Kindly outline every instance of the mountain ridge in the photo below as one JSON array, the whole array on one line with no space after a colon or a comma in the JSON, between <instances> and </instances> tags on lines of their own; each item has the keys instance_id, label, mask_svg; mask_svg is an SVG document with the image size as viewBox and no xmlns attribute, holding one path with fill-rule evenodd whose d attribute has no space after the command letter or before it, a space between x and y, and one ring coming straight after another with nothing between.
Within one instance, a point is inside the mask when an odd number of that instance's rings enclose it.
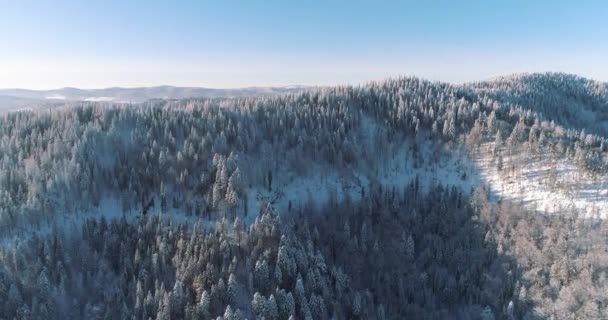
<instances>
[{"instance_id":1,"label":"mountain ridge","mask_svg":"<svg viewBox=\"0 0 608 320\"><path fill-rule=\"evenodd\" d=\"M517 73L494 77L486 80L466 82L461 84L439 81L433 83L450 86L459 89L471 90L488 95L494 99L508 104L519 105L536 112L545 113L549 103L558 105L569 116L576 116L569 106L573 96L588 101L592 108L582 108L587 118L597 116L603 123L600 128L592 127L592 132L608 135L608 83L572 74L560 72L538 72L534 73ZM94 102L139 103L155 99L222 98L290 94L306 90L324 88L317 86L292 85L280 86L256 86L237 88L213 88L190 86L160 85L156 86L124 87L117 86L102 88L85 89L74 87L65 87L56 89L40 90L17 88L0 88L0 111L11 111L27 109L34 109L38 106L48 106L48 103L79 102L83 101ZM547 93L554 93L563 101L536 101L540 99L546 99ZM589 118L574 124L578 129L589 125ZM363 87L374 83L380 84L393 78L379 81L371 81L357 85ZM542 97L537 97L540 91L545 92ZM411 78L405 75L394 79ZM423 78L410 76L423 81L429 81ZM559 117L546 117L553 121ZM559 86L567 82L565 87ZM503 99L508 95L508 100Z\"/></svg>"},{"instance_id":2,"label":"mountain ridge","mask_svg":"<svg viewBox=\"0 0 608 320\"><path fill-rule=\"evenodd\" d=\"M600 114L604 107L586 90L564 102L562 88L584 89L586 85L562 83L552 91L550 81L539 81L519 93L517 85L479 89L407 77L362 85L303 90L295 94L222 99L160 99L128 105L112 102L63 103L63 108L0 115L0 282L0 314L53 319L137 318L178 319L284 319L534 319L538 318L599 319L600 308L605 309L606 270L608 199L608 140L602 134L601 119L582 117L580 111L562 119L557 112L574 108ZM83 279L80 274L102 275Z\"/></svg>"},{"instance_id":3,"label":"mountain ridge","mask_svg":"<svg viewBox=\"0 0 608 320\"><path fill-rule=\"evenodd\" d=\"M166 85L149 87L111 87L99 89L84 89L69 87L47 90L36 90L15 88L11 89L0 89L0 112L5 111L32 110L38 108L65 102L104 102L127 103L139 103L154 99L175 99L198 98L239 97L270 95L293 93L309 88L304 86L266 87L253 87L220 89L199 87L182 87Z\"/></svg>"}]
</instances>

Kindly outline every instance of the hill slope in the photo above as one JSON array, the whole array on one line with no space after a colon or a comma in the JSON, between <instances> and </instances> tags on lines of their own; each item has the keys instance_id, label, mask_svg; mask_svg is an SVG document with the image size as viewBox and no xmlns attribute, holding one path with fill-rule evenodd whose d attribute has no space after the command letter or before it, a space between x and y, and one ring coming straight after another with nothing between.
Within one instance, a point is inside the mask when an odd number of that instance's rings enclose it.
<instances>
[{"instance_id":1,"label":"hill slope","mask_svg":"<svg viewBox=\"0 0 608 320\"><path fill-rule=\"evenodd\" d=\"M155 100L129 105L88 102L44 112L17 112L0 116L0 221L3 240L0 259L0 314L29 318L120 318L199 319L218 318L315 319L344 318L391 319L596 318L606 315L607 222L608 141L604 133L605 85L561 73L509 77L487 82L459 86L413 78L400 78L354 87L309 89L290 94L209 99ZM581 109L568 117L560 112Z\"/></svg>"},{"instance_id":2,"label":"hill slope","mask_svg":"<svg viewBox=\"0 0 608 320\"><path fill-rule=\"evenodd\" d=\"M491 81L469 84L475 91L485 94L504 104L518 106L526 110L537 113L548 121L554 121L562 126L601 135L607 138L608 134L608 83L595 81L573 75L560 73L537 73L535 74L523 74L497 78Z\"/></svg>"}]
</instances>

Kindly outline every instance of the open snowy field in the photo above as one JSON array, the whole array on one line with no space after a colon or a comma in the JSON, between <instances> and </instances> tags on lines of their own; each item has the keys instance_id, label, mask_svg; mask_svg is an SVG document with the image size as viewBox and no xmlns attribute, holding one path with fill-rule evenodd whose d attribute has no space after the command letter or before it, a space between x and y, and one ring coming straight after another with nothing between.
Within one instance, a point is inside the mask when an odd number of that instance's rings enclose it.
<instances>
[{"instance_id":1,"label":"open snowy field","mask_svg":"<svg viewBox=\"0 0 608 320\"><path fill-rule=\"evenodd\" d=\"M477 165L481 176L498 198L504 198L518 201L524 204L527 208L541 212L550 213L558 213L575 209L578 213L587 217L594 217L598 216L604 218L608 215L608 177L599 175L593 176L578 170L571 160L563 159L555 161L541 156L525 157L520 153L509 155L505 152L503 159L503 169L499 170L495 161L491 155L493 144L484 144L474 156ZM517 163L516 170L510 169L509 163Z\"/></svg>"}]
</instances>

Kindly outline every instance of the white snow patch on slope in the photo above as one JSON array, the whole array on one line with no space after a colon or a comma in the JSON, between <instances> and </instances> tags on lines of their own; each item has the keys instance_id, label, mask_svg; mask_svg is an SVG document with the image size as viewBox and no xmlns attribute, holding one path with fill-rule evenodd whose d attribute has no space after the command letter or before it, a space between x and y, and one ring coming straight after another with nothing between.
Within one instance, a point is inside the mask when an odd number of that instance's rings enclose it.
<instances>
[{"instance_id":1,"label":"white snow patch on slope","mask_svg":"<svg viewBox=\"0 0 608 320\"><path fill-rule=\"evenodd\" d=\"M490 154L494 144L484 144L475 157L481 176L494 192L501 198L518 201L529 209L549 213L571 212L575 210L580 214L587 217L593 217L598 216L604 218L608 217L608 177L604 176L593 177L578 170L571 160L564 159L554 162L548 158L546 159L540 156L523 159L521 154L515 154L511 157L503 154L504 164L503 169L499 171ZM511 159L523 164L520 169L512 170L507 165Z\"/></svg>"},{"instance_id":2,"label":"white snow patch on slope","mask_svg":"<svg viewBox=\"0 0 608 320\"><path fill-rule=\"evenodd\" d=\"M107 97L104 96L100 97L88 97L84 99L84 101L91 102L105 102L112 101L116 98L112 97Z\"/></svg>"},{"instance_id":3,"label":"white snow patch on slope","mask_svg":"<svg viewBox=\"0 0 608 320\"><path fill-rule=\"evenodd\" d=\"M55 229L59 228L67 230L78 227L84 223L88 218L99 218L104 217L108 220L122 218L123 211L119 201L113 198L105 198L100 201L99 206L85 211L76 210L75 212L58 212L52 216L51 221L42 221L36 224L31 224L26 227L19 226L16 230L0 235L0 245L5 245L28 239L34 235L44 237L50 234ZM127 216L130 217L129 213Z\"/></svg>"},{"instance_id":4,"label":"white snow patch on slope","mask_svg":"<svg viewBox=\"0 0 608 320\"><path fill-rule=\"evenodd\" d=\"M460 187L466 194L481 181L475 173L475 166L464 150L450 150L451 146L438 144L421 135L415 138L403 138L397 143L382 143L384 128L369 117L363 116L360 130L362 145L370 156L369 162L362 158L356 168L349 167L339 170L320 165L315 166L302 176L295 176L290 172L273 173L274 179L271 191L260 185L248 189L248 214L245 218L245 222L252 223L262 203L270 203L277 212L287 212L290 207L295 210L302 208L312 200L317 207L327 204L333 195L338 203L349 197L353 201L360 200L364 192L369 192L371 185L380 185L386 189L394 189L399 192L418 176L420 186L423 192L433 185L453 186ZM418 146L419 160L416 164L414 153L414 145Z\"/></svg>"},{"instance_id":5,"label":"white snow patch on slope","mask_svg":"<svg viewBox=\"0 0 608 320\"><path fill-rule=\"evenodd\" d=\"M46 96L45 99L50 100L66 100L66 96L57 94L53 94L55 95Z\"/></svg>"},{"instance_id":6,"label":"white snow patch on slope","mask_svg":"<svg viewBox=\"0 0 608 320\"><path fill-rule=\"evenodd\" d=\"M41 237L45 237L51 234L55 230L59 229L68 230L78 230L89 219L98 219L105 218L108 222L125 217L127 221L133 223L140 219L142 210L139 206L134 207L128 210L123 209L119 197L112 195L108 195L101 200L99 206L84 210L77 210L73 212L61 211L52 216L52 220L19 228L7 233L0 235L0 246L10 245L19 242L25 241L35 235ZM165 224L180 224L193 225L198 224L207 228L214 225L214 221L205 220L198 216L188 215L180 208L174 208L170 207L165 210L160 210L159 206L160 200L155 196L156 206L150 209L148 216L159 216Z\"/></svg>"},{"instance_id":7,"label":"white snow patch on slope","mask_svg":"<svg viewBox=\"0 0 608 320\"><path fill-rule=\"evenodd\" d=\"M353 201L360 200L364 192L368 192L373 184L378 184L388 190L394 188L399 193L418 176L421 189L425 192L432 185L455 186L461 188L466 193L470 192L472 187L478 184L478 180L469 168L473 165L458 151L453 156L448 153L437 155L436 161L428 161L415 168L410 149L412 143L407 141L402 144L384 161L371 168L352 170L346 170L340 172L319 166L303 177L293 177L286 179L279 177L281 182L273 184L272 191L260 186L248 189L248 205L249 213L245 222L253 222L262 203L269 202L277 212L288 212L290 205L293 210L302 208L312 200L316 206L322 206L329 203L332 193L338 203L349 197ZM429 148L425 153L440 152L441 146L436 149Z\"/></svg>"}]
</instances>

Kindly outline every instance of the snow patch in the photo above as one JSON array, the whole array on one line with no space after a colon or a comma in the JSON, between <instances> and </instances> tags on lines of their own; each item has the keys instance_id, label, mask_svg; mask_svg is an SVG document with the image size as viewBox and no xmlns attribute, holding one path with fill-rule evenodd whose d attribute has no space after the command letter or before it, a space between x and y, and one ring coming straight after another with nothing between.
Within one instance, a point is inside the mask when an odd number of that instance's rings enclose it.
<instances>
[{"instance_id":1,"label":"snow patch","mask_svg":"<svg viewBox=\"0 0 608 320\"><path fill-rule=\"evenodd\" d=\"M58 94L53 94L55 95L46 96L45 99L48 100L65 100L67 99L66 96Z\"/></svg>"},{"instance_id":2,"label":"snow patch","mask_svg":"<svg viewBox=\"0 0 608 320\"><path fill-rule=\"evenodd\" d=\"M104 96L100 97L89 97L84 99L84 101L91 102L104 102L113 101L114 99L114 97L107 97Z\"/></svg>"},{"instance_id":3,"label":"snow patch","mask_svg":"<svg viewBox=\"0 0 608 320\"><path fill-rule=\"evenodd\" d=\"M481 145L480 152L476 152L475 159L481 175L490 188L498 197L518 201L529 209L546 213L559 213L576 211L586 217L597 217L606 218L608 214L608 177L599 175L595 176L582 172L569 159L563 159L556 161L541 156L525 157L523 153L517 153L510 155L503 155L504 165L502 170L498 170L490 151L493 147L493 143ZM514 170L508 165L512 160L520 164Z\"/></svg>"},{"instance_id":4,"label":"snow patch","mask_svg":"<svg viewBox=\"0 0 608 320\"><path fill-rule=\"evenodd\" d=\"M268 203L279 213L301 209L311 202L316 207L323 206L333 201L342 202L348 197L355 202L359 201L373 186L381 186L386 190L394 189L400 193L418 176L420 189L424 192L429 190L431 186L441 185L447 187L454 186L461 189L465 193L469 193L473 187L480 184L480 178L475 174L474 163L468 159L466 152L458 150L449 150L447 146L435 144L428 140L415 142L409 139L394 147L386 154L380 157L373 165L363 164L356 168L350 168L339 170L317 165L303 176L295 176L291 173L283 172L276 176L271 190L262 186L255 186L248 189L248 209L249 213L244 222L251 223L264 203ZM414 143L419 146L419 159L429 159L421 161L416 161L413 153Z\"/></svg>"},{"instance_id":5,"label":"snow patch","mask_svg":"<svg viewBox=\"0 0 608 320\"><path fill-rule=\"evenodd\" d=\"M128 222L133 223L142 217L142 211L141 207L137 206L127 210L123 209L119 196L110 196L103 197L97 207L93 207L87 210L76 210L72 212L60 211L53 215L50 221L42 222L38 224L31 224L26 227L20 227L7 233L0 235L0 246L5 246L14 244L24 241L36 235L40 237L46 237L52 234L54 230L62 229L65 230L79 230L82 225L89 219L99 219L104 218L109 222L113 220L125 218ZM180 208L169 208L162 210L157 206L151 209L147 216L157 215L165 223L193 225L198 224L209 229L214 225L215 221L207 220L197 216L188 215ZM155 203L160 204L160 199L156 196Z\"/></svg>"},{"instance_id":6,"label":"snow patch","mask_svg":"<svg viewBox=\"0 0 608 320\"><path fill-rule=\"evenodd\" d=\"M480 184L480 178L476 173L475 163L470 160L465 149L455 149L454 145L434 142L422 131L417 137L399 137L396 142L386 142L386 128L370 117L360 113L359 139L360 147L366 150L364 159L358 159L358 165L339 169L325 165L313 165L304 175L298 176L286 170L273 171L274 180L271 190L261 185L252 186L247 191L247 199L248 215L243 219L247 223L252 223L264 202L268 203L279 213L301 209L312 201L316 207L324 206L333 200L339 202L349 198L356 203L374 186L382 186L385 190L394 188L399 193L418 176L421 191L427 191L431 186L440 185L460 188L467 194L473 187Z\"/></svg>"}]
</instances>

